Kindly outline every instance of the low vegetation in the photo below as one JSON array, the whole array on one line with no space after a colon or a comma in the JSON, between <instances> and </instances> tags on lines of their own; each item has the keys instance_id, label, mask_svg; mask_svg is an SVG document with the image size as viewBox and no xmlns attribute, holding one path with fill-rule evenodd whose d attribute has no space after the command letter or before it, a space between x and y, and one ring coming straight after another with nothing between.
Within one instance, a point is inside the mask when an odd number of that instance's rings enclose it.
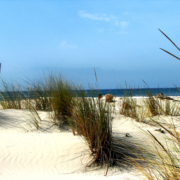
<instances>
[{"instance_id":1,"label":"low vegetation","mask_svg":"<svg viewBox=\"0 0 180 180\"><path fill-rule=\"evenodd\" d=\"M176 180L180 179L180 159L179 161L180 153L180 133L177 129L177 121L179 125L179 116L176 120L172 117L170 122L166 120L162 122L157 121L152 118L151 121L161 128L163 131L167 133L167 135L164 140L163 142L159 140L158 139L152 132L148 131L147 133L148 137L152 139L154 143L154 149L152 152L157 158L150 161L146 160L148 159L143 159L145 163L145 167L136 164L138 169L142 171L142 172L148 180L155 179L172 180ZM179 108L170 104L174 103L173 101L169 102L170 98L164 98L165 100L165 109L162 108L157 101L153 99L152 105L153 103L153 105L151 109L155 116L156 113L157 114L162 113L166 115L179 115ZM159 29L159 31L177 48L180 52L180 48L163 32ZM180 60L180 58L169 52L161 48L160 49L179 60ZM159 110L160 107L160 111L154 111L154 109ZM179 87L178 90L180 90Z\"/></svg>"},{"instance_id":2,"label":"low vegetation","mask_svg":"<svg viewBox=\"0 0 180 180\"><path fill-rule=\"evenodd\" d=\"M175 180L180 179L180 162L179 158L180 154L180 134L175 125L176 123L172 116L171 122L154 120L153 116L166 115L175 116L179 116L179 110L172 98L157 98L153 96L150 90L147 93L147 98L144 99L143 104L139 105L132 95L131 89L121 100L120 114L130 117L138 121L143 122L145 118L149 117L150 121L160 128L162 132L166 134L164 141L160 141L153 133L149 131L145 132L148 138L152 139L154 144L154 149L150 150L144 150L144 148L139 146L137 149L143 149L138 155L137 151L128 150L127 145L122 144L121 141L113 137L112 126L112 114L115 110L115 104L112 95L108 95L103 101L95 96L93 90L87 91L82 88L73 85L66 81L60 76L51 75L41 81L32 81L27 83L31 85L26 90L26 94L23 92L24 88L19 84L10 83L1 79L0 89L1 88L0 98L1 98L0 104L3 109L25 109L29 110L32 116L32 121L29 125L39 129L39 123L41 120L38 113L41 110L50 112L51 116L55 123L61 127L65 124L70 126L74 135L82 136L88 144L91 155L91 159L87 165L88 166L97 165L101 167L105 165L107 166L106 176L109 167L119 164L123 161L133 164L136 168L142 172L147 179L160 179ZM177 49L180 50L171 39L160 30L161 33L166 36ZM178 57L163 49L160 49L167 53L180 60ZM148 153L157 158L147 158ZM141 163L136 160L137 155ZM96 80L97 82L97 77L95 72ZM124 149L128 151L125 152Z\"/></svg>"},{"instance_id":3,"label":"low vegetation","mask_svg":"<svg viewBox=\"0 0 180 180\"><path fill-rule=\"evenodd\" d=\"M39 110L50 112L51 116L55 123L59 125L60 127L65 124L69 124L74 135L78 135L84 138L88 145L91 153L91 159L87 165L87 167L95 165L102 167L106 165L108 172L108 167L120 164L124 161L128 161L129 157L133 156L133 160L131 157L131 164L134 160L138 168L142 170L142 171L148 179L154 179L151 177L161 176L165 179L177 177L179 178L179 162L178 158L179 152L179 141L180 135L173 124L173 120L171 124L165 122L161 123L150 118L153 123L157 125L171 136L171 141L167 140L167 144L164 144L157 139L151 132L148 132L150 136L155 142L155 148L153 152L150 153L157 157L150 160L144 156L138 157L147 164L145 169L136 162L136 156L133 151L123 151L126 147L120 143L121 141L114 138L112 134L112 120L113 118L112 113L116 111L111 106L116 104L113 99L109 102L96 97L93 91L86 91L81 88L70 85L68 82L59 77L50 75L43 81L31 81L31 88L27 88L27 95L23 94L22 88L18 83L16 86L5 81L1 80L1 90L4 91L1 95L1 106L5 109L9 108L18 109L28 109L31 114L31 121L29 125L39 129L39 123L41 119L38 114ZM141 106L147 109L149 117L160 115L178 115L178 110L172 101L165 99L161 99L155 98L149 91L148 96L144 101L144 105L140 106L130 92L129 94L122 98L122 105L119 113L139 121L141 116L147 117L141 110ZM174 149L173 153L169 143L170 142Z\"/></svg>"},{"instance_id":4,"label":"low vegetation","mask_svg":"<svg viewBox=\"0 0 180 180\"><path fill-rule=\"evenodd\" d=\"M92 97L91 93L81 91L81 93L77 93L77 95L76 108L73 110L72 119L69 120L72 127L77 133L79 135L83 136L87 143L91 152L92 159L89 163L88 166L90 166L94 164L101 165L108 164L108 166L112 166L114 163L114 158L115 154L112 149L112 118L108 103L103 103L99 99ZM89 97L87 99L87 93Z\"/></svg>"},{"instance_id":5,"label":"low vegetation","mask_svg":"<svg viewBox=\"0 0 180 180\"><path fill-rule=\"evenodd\" d=\"M138 104L137 106L137 101L130 96L126 97L125 96L122 100L122 104L120 110L120 114L122 114L128 117L130 117L137 120L137 122L139 118L138 115L137 108Z\"/></svg>"},{"instance_id":6,"label":"low vegetation","mask_svg":"<svg viewBox=\"0 0 180 180\"><path fill-rule=\"evenodd\" d=\"M0 92L1 90L0 96L1 102L0 100L0 105L1 105L3 109L19 109L23 108L21 106L21 102L24 97L22 91L21 87L17 82L15 86L15 84L2 79L0 81L1 85L0 83Z\"/></svg>"},{"instance_id":7,"label":"low vegetation","mask_svg":"<svg viewBox=\"0 0 180 180\"><path fill-rule=\"evenodd\" d=\"M59 122L59 126L61 124L67 124L68 122L67 118L68 119L72 117L72 113L74 108L73 97L74 95L73 90L74 92L74 87L60 77L54 76L50 76L50 77L48 80L48 87L50 95L50 102L53 113L52 116L55 121L57 120Z\"/></svg>"}]
</instances>

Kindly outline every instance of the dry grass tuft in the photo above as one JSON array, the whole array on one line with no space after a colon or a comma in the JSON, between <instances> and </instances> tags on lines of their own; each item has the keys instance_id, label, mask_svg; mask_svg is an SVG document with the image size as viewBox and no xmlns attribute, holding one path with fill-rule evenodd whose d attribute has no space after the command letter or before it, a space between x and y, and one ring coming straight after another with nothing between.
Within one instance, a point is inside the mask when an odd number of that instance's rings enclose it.
<instances>
[{"instance_id":1,"label":"dry grass tuft","mask_svg":"<svg viewBox=\"0 0 180 180\"><path fill-rule=\"evenodd\" d=\"M131 89L130 88L128 93L128 90L126 90L123 98L121 98L122 101L120 109L120 114L125 115L125 116L130 117L138 121L139 121L139 115L137 110L139 106L138 107L136 99L132 98L132 94L133 90Z\"/></svg>"},{"instance_id":2,"label":"dry grass tuft","mask_svg":"<svg viewBox=\"0 0 180 180\"><path fill-rule=\"evenodd\" d=\"M162 114L161 110L160 101L156 100L150 91L150 89L147 94L148 96L147 100L146 98L145 101L145 105L147 109L151 115L152 116L154 116Z\"/></svg>"},{"instance_id":3,"label":"dry grass tuft","mask_svg":"<svg viewBox=\"0 0 180 180\"><path fill-rule=\"evenodd\" d=\"M113 102L113 97L115 97L111 94L106 94L105 97L105 102Z\"/></svg>"},{"instance_id":4,"label":"dry grass tuft","mask_svg":"<svg viewBox=\"0 0 180 180\"><path fill-rule=\"evenodd\" d=\"M139 164L136 164L136 166L149 180L154 179L165 179L176 180L180 179L180 159L179 161L180 154L180 150L179 152L180 146L180 134L176 129L173 118L170 124L168 121L159 122L155 120L151 119L154 123L160 127L163 131L167 133L163 141L158 139L152 132L148 131L146 132L147 137L151 139L153 143L153 148L150 152L157 158L149 159L151 160L146 159L141 156L141 159L144 161L145 165L144 167Z\"/></svg>"},{"instance_id":5,"label":"dry grass tuft","mask_svg":"<svg viewBox=\"0 0 180 180\"><path fill-rule=\"evenodd\" d=\"M9 82L2 79L1 78L0 86L1 90L0 95L0 100L1 98L0 105L1 105L3 109L22 109L21 104L21 102L24 97L23 93L22 92L20 84L16 83L16 85L14 85L14 83Z\"/></svg>"},{"instance_id":6,"label":"dry grass tuft","mask_svg":"<svg viewBox=\"0 0 180 180\"><path fill-rule=\"evenodd\" d=\"M137 120L138 118L137 108L137 104L136 100L130 97L124 97L123 99L122 106L120 110L120 114L125 115L125 116L133 118Z\"/></svg>"},{"instance_id":7,"label":"dry grass tuft","mask_svg":"<svg viewBox=\"0 0 180 180\"><path fill-rule=\"evenodd\" d=\"M35 110L42 110L51 112L51 116L55 123L61 126L65 124L68 124L68 120L66 120L72 116L73 105L72 100L73 102L73 89L71 85L60 76L56 76L51 74L47 77L44 78L44 80L38 81L32 81L31 84L31 90L29 91L29 95L33 100L36 103L33 105Z\"/></svg>"},{"instance_id":8,"label":"dry grass tuft","mask_svg":"<svg viewBox=\"0 0 180 180\"><path fill-rule=\"evenodd\" d=\"M139 163L136 167L150 180L153 179L174 180L179 180L180 178L180 133L178 129L178 125L175 122L173 118L172 117L171 122L169 122L165 121L161 122L151 119L151 121L161 128L163 131L167 133L167 135L162 143L152 132L148 131L147 135L153 140L153 142L154 148L152 152L157 158L150 161L145 159L144 160L146 166L144 167L140 166ZM178 108L170 104L170 99L172 104L174 102L172 98L165 97L161 97L161 99L166 100L165 103L165 110L163 110L163 107L153 98L149 96L148 102L148 106L153 116L162 113L166 115L179 115L178 111L177 113ZM174 42L164 33L159 29L159 31L177 48L180 52L180 50ZM161 48L159 48L174 57L180 60L180 58Z\"/></svg>"},{"instance_id":9,"label":"dry grass tuft","mask_svg":"<svg viewBox=\"0 0 180 180\"><path fill-rule=\"evenodd\" d=\"M79 135L83 136L87 143L91 152L92 160L88 163L88 167L89 166L96 164L102 166L107 163L107 166L112 166L114 162L114 158L115 154L112 150L112 120L111 113L109 109L109 105L91 96L92 94L88 95L90 98L85 97L87 96L88 92L85 93L81 91L81 93L77 94L78 98L76 102L76 106L72 114L72 119L69 119L72 129L75 129ZM107 111L108 109L108 113L106 113ZM78 90L77 93L79 93Z\"/></svg>"},{"instance_id":10,"label":"dry grass tuft","mask_svg":"<svg viewBox=\"0 0 180 180\"><path fill-rule=\"evenodd\" d=\"M126 156L129 152L125 147L116 140L112 136L112 113L111 109L110 104L100 100L98 98L94 98L92 90L90 93L81 91L77 91L77 97L75 103L76 104L72 114L72 118L68 118L73 131L74 135L76 130L78 135L82 136L88 144L91 154L91 159L87 166L88 167L96 165L100 167L106 166L107 168L106 174L107 176L108 168L112 166L122 166L122 162L127 160L125 160L127 156Z\"/></svg>"}]
</instances>

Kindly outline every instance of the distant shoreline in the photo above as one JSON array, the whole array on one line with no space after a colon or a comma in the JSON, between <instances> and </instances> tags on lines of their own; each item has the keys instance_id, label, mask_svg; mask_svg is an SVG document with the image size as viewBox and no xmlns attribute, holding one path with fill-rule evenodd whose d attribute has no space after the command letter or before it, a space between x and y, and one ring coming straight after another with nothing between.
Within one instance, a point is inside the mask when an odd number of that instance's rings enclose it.
<instances>
[{"instance_id":1,"label":"distant shoreline","mask_svg":"<svg viewBox=\"0 0 180 180\"><path fill-rule=\"evenodd\" d=\"M154 96L160 93L163 93L165 97L166 96L172 97L179 96L180 96L180 91L176 88L143 88L135 89L131 88L133 89L98 89L86 90L82 90L83 91L87 91L87 97L93 94L93 97L98 97L99 94L105 95L107 94L111 94L116 97L122 97L126 96L137 97L147 97L149 92L150 93ZM28 91L21 91L24 96L28 97ZM30 99L34 99L32 98L30 97ZM32 89L31 91L33 91ZM0 93L2 93L1 91ZM17 93L19 93L18 91Z\"/></svg>"}]
</instances>

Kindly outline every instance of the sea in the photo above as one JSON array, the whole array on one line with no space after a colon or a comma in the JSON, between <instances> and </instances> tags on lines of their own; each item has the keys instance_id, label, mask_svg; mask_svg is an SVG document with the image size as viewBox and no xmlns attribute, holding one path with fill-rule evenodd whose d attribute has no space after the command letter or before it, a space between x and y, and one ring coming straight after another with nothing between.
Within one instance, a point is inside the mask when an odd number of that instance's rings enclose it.
<instances>
[{"instance_id":1,"label":"sea","mask_svg":"<svg viewBox=\"0 0 180 180\"><path fill-rule=\"evenodd\" d=\"M148 96L148 92L149 93L153 96L154 96L160 93L163 93L164 96L180 96L180 90L179 90L176 88L141 88L137 89L105 89L93 90L94 92L92 93L96 95L94 96L98 96L98 94L102 94L103 95L108 94L112 94L112 95L117 97L130 96L139 97L144 96L142 97L147 96ZM88 92L90 92L89 90Z\"/></svg>"},{"instance_id":2,"label":"sea","mask_svg":"<svg viewBox=\"0 0 180 180\"><path fill-rule=\"evenodd\" d=\"M85 91L84 95L87 97L98 97L99 94L105 95L107 94L111 94L116 97L122 97L126 96L137 97L145 97L149 95L147 94L152 94L150 95L154 96L160 93L163 93L164 96L180 96L180 90L179 90L176 88L140 88L138 89L108 89L84 90L79 90L79 92L84 91ZM36 93L35 91L33 97L31 94L29 97L28 91L21 91L21 99L25 99L22 97L27 97L31 99L34 99L36 95ZM6 93L8 99L11 99L11 98L9 98L9 94L12 98L14 96L14 94L13 92L0 92L0 100L1 102L4 98L3 99L3 94L5 95ZM18 97L19 92L14 93L16 94Z\"/></svg>"}]
</instances>

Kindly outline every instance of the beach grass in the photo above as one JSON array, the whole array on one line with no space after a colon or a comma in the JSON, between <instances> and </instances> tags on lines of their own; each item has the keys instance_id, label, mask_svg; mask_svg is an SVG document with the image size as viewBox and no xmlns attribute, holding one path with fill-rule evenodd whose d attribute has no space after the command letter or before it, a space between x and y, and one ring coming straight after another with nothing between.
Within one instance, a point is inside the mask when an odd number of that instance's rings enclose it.
<instances>
[{"instance_id":1,"label":"beach grass","mask_svg":"<svg viewBox=\"0 0 180 180\"><path fill-rule=\"evenodd\" d=\"M123 167L123 166L127 167L127 163L129 166L130 164L128 160L133 158L135 162L138 156L137 155L137 145L134 143L130 143L126 141L126 137L122 138L124 139L123 143L121 138L115 137L113 136L112 127L113 117L112 115L113 111L110 103L102 100L94 96L94 91L92 90L88 91L84 90L80 92L78 88L76 95L75 107L72 114L72 118L68 119L70 124L72 128L73 134L79 135L79 136L83 137L87 144L91 153L90 154L90 160L85 167L107 167L105 175L107 175L109 167Z\"/></svg>"},{"instance_id":2,"label":"beach grass","mask_svg":"<svg viewBox=\"0 0 180 180\"><path fill-rule=\"evenodd\" d=\"M139 157L140 163L133 158L128 158L130 164L132 163L135 168L143 174L146 178L150 180L159 179L170 179L175 180L180 179L180 132L176 129L175 120L176 117L176 124L179 119L179 109L176 100L173 99L166 96L163 98L157 98L153 96L150 89L147 92L147 98L143 98L143 111L138 111L138 115L144 118L149 117L149 124L152 124L159 128L160 132L164 134L164 139L160 140L149 130L143 133L146 137L152 141L152 148L147 148L139 153ZM134 103L130 95L123 97L121 109L120 113L126 116L131 117L137 120L136 116L132 117L132 110L133 104L135 108L139 108L137 104ZM159 116L162 115L169 116L170 122L165 119L153 118L153 116ZM151 158L147 158L147 154L152 154ZM142 146L138 144L138 148L142 148ZM142 112L146 110L146 113ZM133 150L132 153L133 155Z\"/></svg>"},{"instance_id":3,"label":"beach grass","mask_svg":"<svg viewBox=\"0 0 180 180\"><path fill-rule=\"evenodd\" d=\"M180 133L176 129L173 118L172 117L171 122L166 122L168 121L164 120L160 122L153 119L150 119L154 122L153 123L160 127L162 131L167 133L166 134L163 139L159 140L151 131L144 132L147 138L152 140L152 145L153 149L149 150L148 148L147 152L151 151L151 155L152 153L156 158L149 159L142 157L144 156L139 156L142 161L144 161L144 167L139 164L135 164L136 168L142 172L147 179L151 180L155 179L170 180L176 180L180 179L180 159L179 161L180 153Z\"/></svg>"},{"instance_id":4,"label":"beach grass","mask_svg":"<svg viewBox=\"0 0 180 180\"><path fill-rule=\"evenodd\" d=\"M66 120L72 116L73 115L71 115L73 107L73 85L69 85L71 84L65 80L59 75L59 76L51 74L47 76L44 76L44 78L40 80L32 80L27 82L30 86L31 87L27 88L28 94L28 98L26 102L26 109L29 109L30 112L33 113L32 119L36 120L36 121L33 121L35 125L37 123L37 119L39 119L37 110L38 111L45 111L49 112L49 114L54 123L60 127L69 124L68 120Z\"/></svg>"},{"instance_id":5,"label":"beach grass","mask_svg":"<svg viewBox=\"0 0 180 180\"><path fill-rule=\"evenodd\" d=\"M173 180L179 180L180 178L180 133L177 129L174 118L172 117L170 122L166 120L157 121L152 118L151 119L152 122L161 128L161 132L166 132L166 137L165 137L163 142L158 139L153 133L148 130L146 133L147 137L152 139L153 141L153 146L154 148L152 152L157 158L150 161L146 159L142 158L144 160L145 164L145 168L137 164L136 168L140 170L144 175L147 179L152 180L152 179ZM165 100L165 107L164 111L163 108L157 100L156 100L150 95L149 94L149 98L146 104L150 111L152 115L157 115L162 113L166 115L176 116L178 115L179 117L179 108L175 105L171 105L174 103L173 101L169 102L170 98L164 98ZM159 31L177 48L180 52L180 48L163 32L159 29ZM180 60L180 58L169 52L161 48L160 49L179 60ZM180 120L178 116L178 121ZM179 88L176 89L180 90Z\"/></svg>"},{"instance_id":6,"label":"beach grass","mask_svg":"<svg viewBox=\"0 0 180 180\"><path fill-rule=\"evenodd\" d=\"M154 143L154 149L145 151L143 146L139 145L133 145L131 141L131 146L136 146L137 149L143 149L138 159L143 162L143 166L137 162L138 153L134 150L129 151L127 141L125 146L119 139L113 137L112 127L113 117L112 115L115 111L115 102L110 103L97 98L97 91L95 92L92 87L88 92L83 87L75 86L62 78L61 76L50 75L43 80L39 81L31 81L31 87L26 89L28 92L26 97L22 92L22 86L18 83L15 85L4 80L1 80L1 99L0 103L3 109L27 109L31 114L31 121L28 122L30 127L34 126L38 130L41 119L37 111L45 111L50 112L52 118L59 127L69 124L74 135L78 135L84 138L89 147L91 159L87 164L87 167L97 166L102 167L107 166L106 176L109 168L110 167L118 165L122 166L122 162L134 163L138 169L149 179L160 177L163 179L180 179L179 162L180 134L174 125L173 118L171 123L164 121L162 123L151 118L150 120L168 134L168 138L164 141L167 143L162 142L149 131L146 133L148 138L152 139ZM144 99L144 105L141 105L148 110L150 117L162 115L168 115L175 116L179 115L175 102L168 99L156 99L149 90L147 96L149 97ZM141 122L139 117L144 117L143 111L136 111L139 107L135 98L132 97L132 91L130 90L122 99L122 105L120 113ZM147 159L147 153L152 154L155 158ZM25 106L22 108L22 101L24 101ZM113 103L114 109L111 107Z\"/></svg>"},{"instance_id":7,"label":"beach grass","mask_svg":"<svg viewBox=\"0 0 180 180\"><path fill-rule=\"evenodd\" d=\"M94 98L92 90L90 93L86 91L77 91L77 95L76 106L72 114L72 119L70 119L70 123L73 127L77 133L79 135L83 137L88 144L91 154L92 159L88 164L87 166L91 166L95 164L102 166L106 164L108 165L106 166L112 166L114 162L114 153L112 149L112 118L110 108L108 103L103 103L100 99L96 98Z\"/></svg>"},{"instance_id":8,"label":"beach grass","mask_svg":"<svg viewBox=\"0 0 180 180\"><path fill-rule=\"evenodd\" d=\"M49 112L54 122L60 127L65 124L69 124L74 135L78 135L84 138L89 148L91 158L86 167L96 166L95 165L102 167L106 165L107 169L105 174L107 176L108 168L118 164L122 167L122 161L127 162L132 165L137 169L142 172L147 179L151 180L155 179L172 180L180 180L180 133L176 127L179 117L175 120L173 116L179 116L179 108L171 98L166 97L162 99L154 97L150 89L147 92L147 98L143 99L142 110L138 110L139 106L134 98L132 98L132 89L126 92L122 99L122 103L120 113L137 121L142 122L146 117L150 117L148 121L160 128L161 132L165 134L163 140L158 139L154 134L154 133L148 130L142 134L152 141L152 149L145 148L139 144L138 145L130 141L122 142L120 139L113 137L112 125L113 121L112 113L115 113L115 103L111 104L98 98L91 87L89 91L86 91L83 87L75 86L67 81L62 77L51 74L42 80L33 80L29 82L30 86L27 90L27 95L23 95L23 87L18 83L14 83L1 79L0 84L1 91L0 96L1 99L0 104L3 109L27 109L31 114L31 121L29 121L29 126L39 129L39 123L41 119L37 111L45 111ZM159 115L171 116L170 122L164 119L156 120L152 116L161 116ZM176 44L164 33L160 30L163 35L180 51ZM169 52L161 48L164 51L179 60L180 58ZM96 83L97 81L97 76L95 71ZM24 102L24 106L22 106L22 101Z\"/></svg>"},{"instance_id":9,"label":"beach grass","mask_svg":"<svg viewBox=\"0 0 180 180\"><path fill-rule=\"evenodd\" d=\"M162 114L162 108L160 104L160 101L153 96L151 90L149 89L147 93L148 98L145 99L144 103L148 111L151 116L156 116Z\"/></svg>"},{"instance_id":10,"label":"beach grass","mask_svg":"<svg viewBox=\"0 0 180 180\"><path fill-rule=\"evenodd\" d=\"M120 110L120 114L122 114L128 117L130 117L138 121L139 117L138 113L137 108L138 107L137 102L136 100L132 98L132 94L133 90L131 89L129 89L129 92L127 91L126 90L124 96L122 100L122 104Z\"/></svg>"},{"instance_id":11,"label":"beach grass","mask_svg":"<svg viewBox=\"0 0 180 180\"><path fill-rule=\"evenodd\" d=\"M149 113L150 117L151 116L166 115L175 116L179 115L178 106L175 101L171 98L167 97L169 96L165 96L162 98L157 98L153 96L151 90L149 89L147 93L147 97L149 98L144 99L144 103L146 108Z\"/></svg>"},{"instance_id":12,"label":"beach grass","mask_svg":"<svg viewBox=\"0 0 180 180\"><path fill-rule=\"evenodd\" d=\"M51 108L49 96L50 96L49 89L47 82L47 78L45 76L44 79L38 80L34 79L27 82L26 83L28 84L28 88L26 88L26 91L28 91L28 93L27 100L28 98L30 104L33 105L34 109L38 110L49 111L51 110Z\"/></svg>"},{"instance_id":13,"label":"beach grass","mask_svg":"<svg viewBox=\"0 0 180 180\"><path fill-rule=\"evenodd\" d=\"M8 80L3 80L1 77L0 82L0 100L1 98L0 105L1 105L3 109L19 109L23 108L21 106L21 102L24 97L22 91L20 84L17 83L15 84L11 82L6 81Z\"/></svg>"},{"instance_id":14,"label":"beach grass","mask_svg":"<svg viewBox=\"0 0 180 180\"><path fill-rule=\"evenodd\" d=\"M74 93L73 95L74 86L68 82L64 80L61 76L55 76L51 75L48 79L48 83L47 83L50 94L50 102L53 113L52 119L53 118L56 122L56 119L59 123L59 125L62 124L67 124L68 122L67 118L68 119L71 118L73 109L74 107L73 99Z\"/></svg>"},{"instance_id":15,"label":"beach grass","mask_svg":"<svg viewBox=\"0 0 180 180\"><path fill-rule=\"evenodd\" d=\"M166 99L162 101L165 101L163 102L164 104L164 110L163 110L165 115L168 116L168 115L173 116L179 116L180 115L179 112L178 105L176 104L177 103L170 100Z\"/></svg>"}]
</instances>

